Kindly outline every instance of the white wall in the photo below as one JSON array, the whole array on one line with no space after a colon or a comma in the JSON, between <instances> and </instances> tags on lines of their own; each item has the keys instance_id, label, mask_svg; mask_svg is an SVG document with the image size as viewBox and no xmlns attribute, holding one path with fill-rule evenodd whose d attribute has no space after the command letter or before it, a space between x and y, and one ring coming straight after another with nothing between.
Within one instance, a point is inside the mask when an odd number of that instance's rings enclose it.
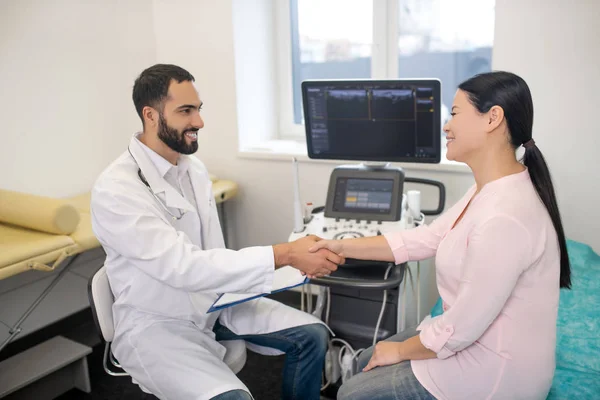
<instances>
[{"instance_id":1,"label":"white wall","mask_svg":"<svg viewBox=\"0 0 600 400\"><path fill-rule=\"evenodd\" d=\"M599 169L600 149L597 145L600 131L597 121L600 103L600 1L594 0L561 1L533 0L522 1L508 0L497 0L495 38L493 58L493 68L511 70L521 75L528 83L533 94L535 115L533 136L544 155L552 173L567 237L592 245L600 254L600 206L600 182Z\"/></svg>"},{"instance_id":2,"label":"white wall","mask_svg":"<svg viewBox=\"0 0 600 400\"><path fill-rule=\"evenodd\" d=\"M131 100L131 87L137 74L156 59L151 4L143 0L118 1L34 0L3 0L0 4L0 88L0 118L2 125L0 132L0 188L60 197L73 195L89 191L94 180L103 168L126 148L129 138L140 125Z\"/></svg>"}]
</instances>

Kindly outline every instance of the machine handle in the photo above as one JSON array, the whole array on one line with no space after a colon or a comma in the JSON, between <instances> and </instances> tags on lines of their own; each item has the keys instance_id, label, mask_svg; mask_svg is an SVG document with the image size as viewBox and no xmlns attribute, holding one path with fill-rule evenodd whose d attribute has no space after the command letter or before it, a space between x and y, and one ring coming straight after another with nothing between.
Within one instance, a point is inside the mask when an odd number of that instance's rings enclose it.
<instances>
[{"instance_id":1,"label":"machine handle","mask_svg":"<svg viewBox=\"0 0 600 400\"><path fill-rule=\"evenodd\" d=\"M404 181L407 182L418 183L435 186L439 189L439 199L438 208L433 210L420 210L425 215L438 215L442 213L444 208L445 202L445 188L444 184L438 181L427 179L406 177L405 176Z\"/></svg>"},{"instance_id":2,"label":"machine handle","mask_svg":"<svg viewBox=\"0 0 600 400\"><path fill-rule=\"evenodd\" d=\"M312 279L308 283L323 286L338 287L356 289L363 289L386 290L398 288L404 277L405 264L395 265L390 272L388 279L364 279L350 278L331 276Z\"/></svg>"}]
</instances>

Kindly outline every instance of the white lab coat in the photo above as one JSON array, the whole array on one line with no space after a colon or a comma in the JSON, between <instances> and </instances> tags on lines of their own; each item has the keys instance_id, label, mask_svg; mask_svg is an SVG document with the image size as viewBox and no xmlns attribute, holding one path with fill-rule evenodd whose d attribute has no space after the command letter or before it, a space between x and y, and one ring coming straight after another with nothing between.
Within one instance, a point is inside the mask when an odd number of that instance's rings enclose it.
<instances>
[{"instance_id":1,"label":"white lab coat","mask_svg":"<svg viewBox=\"0 0 600 400\"><path fill-rule=\"evenodd\" d=\"M265 293L271 291L274 265L272 246L260 246L234 251L225 249L210 179L205 167L196 157L188 156L189 172L197 204L197 209L178 193L160 174L135 135L126 151L101 174L93 188L91 209L93 230L107 253L105 265L115 300L113 309L115 326L114 353L123 367L142 388L162 399L209 399L223 392L238 389L248 390L222 361L225 350L214 338L212 330L217 317L224 326L238 334L268 333L301 325L322 322L313 316L265 298L241 304L218 312L206 313L221 292ZM138 175L138 165L153 191L176 216L179 209L199 213L203 235L176 231L172 218L158 202ZM280 354L279 350L271 349L271 354ZM269 353L266 348L253 348Z\"/></svg>"}]
</instances>

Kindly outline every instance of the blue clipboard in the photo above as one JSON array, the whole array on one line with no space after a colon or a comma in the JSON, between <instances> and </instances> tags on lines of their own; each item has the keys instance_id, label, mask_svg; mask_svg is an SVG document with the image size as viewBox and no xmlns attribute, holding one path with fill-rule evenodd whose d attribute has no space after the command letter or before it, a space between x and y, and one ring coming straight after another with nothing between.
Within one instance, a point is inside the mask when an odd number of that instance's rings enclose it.
<instances>
[{"instance_id":1,"label":"blue clipboard","mask_svg":"<svg viewBox=\"0 0 600 400\"><path fill-rule=\"evenodd\" d=\"M262 297L272 294L288 290L292 288L298 287L303 285L309 282L309 278L305 278L305 280L298 284L286 287L281 288L273 291L269 293L265 293L251 296L242 300L237 301L217 306L214 305L226 294L220 294L213 304L207 312L207 314L230 307Z\"/></svg>"}]
</instances>

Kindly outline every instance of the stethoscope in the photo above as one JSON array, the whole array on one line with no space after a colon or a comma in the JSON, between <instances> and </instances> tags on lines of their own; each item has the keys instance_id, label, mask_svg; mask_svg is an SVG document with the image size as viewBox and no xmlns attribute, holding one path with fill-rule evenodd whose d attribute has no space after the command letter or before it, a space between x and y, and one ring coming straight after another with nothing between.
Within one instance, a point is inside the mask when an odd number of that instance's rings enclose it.
<instances>
[{"instance_id":1,"label":"stethoscope","mask_svg":"<svg viewBox=\"0 0 600 400\"><path fill-rule=\"evenodd\" d=\"M138 175L140 179L148 189L152 195L167 213L171 216L173 220L179 220L185 215L187 211L178 209L180 215L178 216L172 213L159 197L154 193L150 185L145 177L142 172L140 166L128 147L128 151L131 156L138 167Z\"/></svg>"}]
</instances>

